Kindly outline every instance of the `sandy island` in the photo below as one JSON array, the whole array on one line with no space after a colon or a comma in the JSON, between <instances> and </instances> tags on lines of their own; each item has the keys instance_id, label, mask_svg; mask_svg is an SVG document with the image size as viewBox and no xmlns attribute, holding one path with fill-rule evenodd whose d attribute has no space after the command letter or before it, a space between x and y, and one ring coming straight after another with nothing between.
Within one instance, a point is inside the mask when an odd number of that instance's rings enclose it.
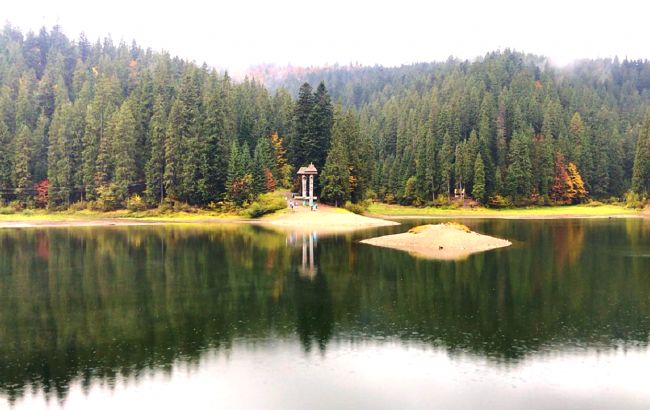
<instances>
[{"instance_id":1,"label":"sandy island","mask_svg":"<svg viewBox=\"0 0 650 410\"><path fill-rule=\"evenodd\" d=\"M473 253L504 247L511 245L510 241L473 232L463 225L455 223L446 223L434 225L424 225L413 228L405 233L382 236L360 241L363 243L406 251L416 256L432 259L452 260L466 257Z\"/></svg>"},{"instance_id":2,"label":"sandy island","mask_svg":"<svg viewBox=\"0 0 650 410\"><path fill-rule=\"evenodd\" d=\"M398 222L358 215L344 210L326 206L320 206L317 211L311 211L309 207L299 207L291 211L287 211L279 215L273 215L258 221L260 224L285 230L298 231L316 231L320 233L326 233L349 232L354 230L385 226L399 225Z\"/></svg>"}]
</instances>

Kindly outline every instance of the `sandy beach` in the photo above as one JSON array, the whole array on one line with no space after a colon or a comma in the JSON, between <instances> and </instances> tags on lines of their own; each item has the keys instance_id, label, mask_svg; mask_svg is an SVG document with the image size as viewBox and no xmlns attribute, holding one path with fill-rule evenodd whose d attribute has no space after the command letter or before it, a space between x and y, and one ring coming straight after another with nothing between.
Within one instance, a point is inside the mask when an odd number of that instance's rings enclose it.
<instances>
[{"instance_id":1,"label":"sandy beach","mask_svg":"<svg viewBox=\"0 0 650 410\"><path fill-rule=\"evenodd\" d=\"M354 230L385 226L400 225L397 222L354 214L345 210L327 206L320 206L317 211L311 211L309 207L299 207L291 211L261 219L257 223L271 227L294 231L317 231L321 233L326 233L349 232Z\"/></svg>"},{"instance_id":2,"label":"sandy beach","mask_svg":"<svg viewBox=\"0 0 650 410\"><path fill-rule=\"evenodd\" d=\"M401 250L423 258L446 260L460 259L468 256L473 253L504 247L511 245L510 241L473 232L463 225L451 224L423 225L412 229L405 233L389 235L363 240L362 243Z\"/></svg>"}]
</instances>

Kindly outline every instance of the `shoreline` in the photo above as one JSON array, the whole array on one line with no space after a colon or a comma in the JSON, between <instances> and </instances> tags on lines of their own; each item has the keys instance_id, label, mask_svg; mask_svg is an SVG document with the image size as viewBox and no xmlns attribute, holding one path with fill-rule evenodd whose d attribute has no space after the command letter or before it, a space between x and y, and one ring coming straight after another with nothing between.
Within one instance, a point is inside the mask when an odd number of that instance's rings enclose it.
<instances>
[{"instance_id":1,"label":"shoreline","mask_svg":"<svg viewBox=\"0 0 650 410\"><path fill-rule=\"evenodd\" d=\"M521 220L552 220L575 219L638 219L650 217L650 215L644 215L640 214L622 214L600 215L576 214L544 215L494 215L490 214L484 215L460 214L450 215L390 215L368 214L368 216L385 219L396 220L440 219L498 219Z\"/></svg>"},{"instance_id":2,"label":"shoreline","mask_svg":"<svg viewBox=\"0 0 650 410\"><path fill-rule=\"evenodd\" d=\"M372 205L369 213L362 215L354 214L341 208L323 206L313 213L307 208L299 208L294 211L284 210L256 219L248 218L230 214L209 214L179 213L159 216L132 216L125 212L103 213L45 213L0 215L0 228L76 227L119 226L142 226L172 224L250 224L285 230L314 230L322 232L345 232L382 226L398 225L400 221L427 219L433 220L468 219L552 220L573 219L603 219L650 218L650 210L638 211L612 206L597 207L551 208L529 208L506 210L493 210L481 208L476 210L425 208L421 208L419 213L407 214L411 209L392 206L383 208L394 210L394 214L373 212Z\"/></svg>"}]
</instances>

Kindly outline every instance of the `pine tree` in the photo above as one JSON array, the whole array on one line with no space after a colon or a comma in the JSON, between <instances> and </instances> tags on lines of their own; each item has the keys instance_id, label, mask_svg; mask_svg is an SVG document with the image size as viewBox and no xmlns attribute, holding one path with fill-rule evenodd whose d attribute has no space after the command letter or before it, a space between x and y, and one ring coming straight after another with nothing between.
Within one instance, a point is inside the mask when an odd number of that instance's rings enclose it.
<instances>
[{"instance_id":1,"label":"pine tree","mask_svg":"<svg viewBox=\"0 0 650 410\"><path fill-rule=\"evenodd\" d=\"M182 137L183 117L182 110L183 112L182 102L180 99L176 99L173 104L169 115L167 128L165 138L165 169L163 177L164 189L168 196L172 199L178 200L183 192L180 186L181 180L182 155L183 145Z\"/></svg>"},{"instance_id":2,"label":"pine tree","mask_svg":"<svg viewBox=\"0 0 650 410\"><path fill-rule=\"evenodd\" d=\"M533 168L534 181L533 182L535 191L540 195L548 195L552 187L554 175L553 172L554 168L553 157L553 148L551 138L541 134L537 134L533 140L531 156Z\"/></svg>"},{"instance_id":3,"label":"pine tree","mask_svg":"<svg viewBox=\"0 0 650 410\"><path fill-rule=\"evenodd\" d=\"M314 95L314 104L311 112L309 121L315 144L313 155L313 162L317 169L321 169L324 165L326 159L326 155L329 149L333 124L333 108L330 97L323 81L318 86Z\"/></svg>"},{"instance_id":4,"label":"pine tree","mask_svg":"<svg viewBox=\"0 0 650 410\"><path fill-rule=\"evenodd\" d=\"M135 150L137 138L136 131L136 122L132 107L133 101L127 100L113 117L111 129L114 134L113 154L114 162L114 169L113 184L115 188L116 201L123 202L128 198L129 190L134 184L137 176L136 169L136 154Z\"/></svg>"},{"instance_id":5,"label":"pine tree","mask_svg":"<svg viewBox=\"0 0 650 410\"><path fill-rule=\"evenodd\" d=\"M238 176L238 172L237 168L239 156L239 148L237 142L233 141L231 144L229 151L228 167L227 172L226 188L227 192L230 192L234 183Z\"/></svg>"},{"instance_id":6,"label":"pine tree","mask_svg":"<svg viewBox=\"0 0 650 410\"><path fill-rule=\"evenodd\" d=\"M647 195L650 191L650 109L646 114L637 141L633 167L632 184L632 190L638 193Z\"/></svg>"},{"instance_id":7,"label":"pine tree","mask_svg":"<svg viewBox=\"0 0 650 410\"><path fill-rule=\"evenodd\" d=\"M103 136L105 129L102 118L95 104L92 103L87 106L86 115L86 128L83 139L82 164L82 180L84 188L84 192L87 199L95 199L96 195L96 173L97 169L96 165L99 152L99 143Z\"/></svg>"},{"instance_id":8,"label":"pine tree","mask_svg":"<svg viewBox=\"0 0 650 410\"><path fill-rule=\"evenodd\" d=\"M320 180L322 185L321 194L322 199L337 206L344 203L350 199L350 177L349 160L345 142L344 128L336 125L333 129L332 142Z\"/></svg>"},{"instance_id":9,"label":"pine tree","mask_svg":"<svg viewBox=\"0 0 650 410\"><path fill-rule=\"evenodd\" d=\"M309 83L304 83L300 88L294 111L293 121L294 125L294 129L289 153L291 161L295 167L303 166L315 160L312 154L316 151L317 145L313 132L311 117L315 102L311 87Z\"/></svg>"},{"instance_id":10,"label":"pine tree","mask_svg":"<svg viewBox=\"0 0 650 410\"><path fill-rule=\"evenodd\" d=\"M474 163L474 183L472 189L472 195L478 202L483 203L485 199L486 191L486 181L485 168L484 163L479 152Z\"/></svg>"},{"instance_id":11,"label":"pine tree","mask_svg":"<svg viewBox=\"0 0 650 410\"><path fill-rule=\"evenodd\" d=\"M274 156L270 142L268 138L260 138L255 148L253 162L253 181L255 194L260 194L269 191L269 185L276 185L270 181L268 176L270 172L271 180L274 174L278 173L274 171L275 165Z\"/></svg>"},{"instance_id":12,"label":"pine tree","mask_svg":"<svg viewBox=\"0 0 650 410\"><path fill-rule=\"evenodd\" d=\"M226 189L226 185L228 161L228 134L227 101L224 90L226 80L218 81L216 74L210 79L211 85L207 96L205 120L203 132L206 136L206 141L204 145L204 167L203 174L205 179L204 183L206 196L206 202L222 199Z\"/></svg>"},{"instance_id":13,"label":"pine tree","mask_svg":"<svg viewBox=\"0 0 650 410\"><path fill-rule=\"evenodd\" d=\"M71 105L68 101L58 106L54 113L49 130L48 171L49 190L48 199L50 207L65 206L69 205L71 191L76 188L70 184L72 181L69 157L70 131L70 117Z\"/></svg>"},{"instance_id":14,"label":"pine tree","mask_svg":"<svg viewBox=\"0 0 650 410\"><path fill-rule=\"evenodd\" d=\"M451 136L448 132L444 135L442 147L439 152L437 161L440 165L440 179L439 183L441 192L449 196L451 195L451 189L452 173L454 157L454 148L451 140Z\"/></svg>"},{"instance_id":15,"label":"pine tree","mask_svg":"<svg viewBox=\"0 0 650 410\"><path fill-rule=\"evenodd\" d=\"M513 136L511 143L510 156L509 160L510 164L507 172L508 190L513 199L518 200L524 199L529 197L532 191L532 165L530 155L530 151L528 138L524 132L518 131Z\"/></svg>"},{"instance_id":16,"label":"pine tree","mask_svg":"<svg viewBox=\"0 0 650 410\"><path fill-rule=\"evenodd\" d=\"M14 162L15 185L16 189L15 191L17 199L24 205L26 205L33 192L33 187L32 174L30 168L31 146L31 134L27 125L23 124L20 129L16 137L15 145Z\"/></svg>"},{"instance_id":17,"label":"pine tree","mask_svg":"<svg viewBox=\"0 0 650 410\"><path fill-rule=\"evenodd\" d=\"M283 140L276 132L271 135L271 145L273 150L275 161L275 168L278 173L274 176L281 186L285 188L289 186L291 177L291 166L287 163L286 152L283 142Z\"/></svg>"},{"instance_id":18,"label":"pine tree","mask_svg":"<svg viewBox=\"0 0 650 410\"><path fill-rule=\"evenodd\" d=\"M585 137L586 132L584 123L579 112L575 112L572 117L569 124L568 145L565 152L568 161L572 162L581 161L580 149L586 138Z\"/></svg>"},{"instance_id":19,"label":"pine tree","mask_svg":"<svg viewBox=\"0 0 650 410\"><path fill-rule=\"evenodd\" d=\"M12 174L13 166L13 152L11 152L11 135L8 128L3 120L0 118L0 199L6 201L10 199L13 192Z\"/></svg>"},{"instance_id":20,"label":"pine tree","mask_svg":"<svg viewBox=\"0 0 650 410\"><path fill-rule=\"evenodd\" d=\"M146 199L149 204L162 203L164 199L164 189L165 151L165 142L166 126L167 122L165 101L163 95L158 95L155 100L154 109L150 124L150 152L149 159L146 165L145 179L146 183Z\"/></svg>"}]
</instances>

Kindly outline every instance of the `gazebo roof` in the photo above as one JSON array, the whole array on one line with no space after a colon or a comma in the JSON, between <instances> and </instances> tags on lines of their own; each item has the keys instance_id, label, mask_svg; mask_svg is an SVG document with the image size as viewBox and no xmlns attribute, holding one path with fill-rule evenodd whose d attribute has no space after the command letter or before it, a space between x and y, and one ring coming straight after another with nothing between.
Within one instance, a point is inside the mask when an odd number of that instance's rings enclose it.
<instances>
[{"instance_id":1,"label":"gazebo roof","mask_svg":"<svg viewBox=\"0 0 650 410\"><path fill-rule=\"evenodd\" d=\"M300 168L297 173L299 175L304 175L302 174L309 175L317 175L318 173L317 169L316 168L313 164L314 163L310 163L309 166L305 167L300 167Z\"/></svg>"}]
</instances>

